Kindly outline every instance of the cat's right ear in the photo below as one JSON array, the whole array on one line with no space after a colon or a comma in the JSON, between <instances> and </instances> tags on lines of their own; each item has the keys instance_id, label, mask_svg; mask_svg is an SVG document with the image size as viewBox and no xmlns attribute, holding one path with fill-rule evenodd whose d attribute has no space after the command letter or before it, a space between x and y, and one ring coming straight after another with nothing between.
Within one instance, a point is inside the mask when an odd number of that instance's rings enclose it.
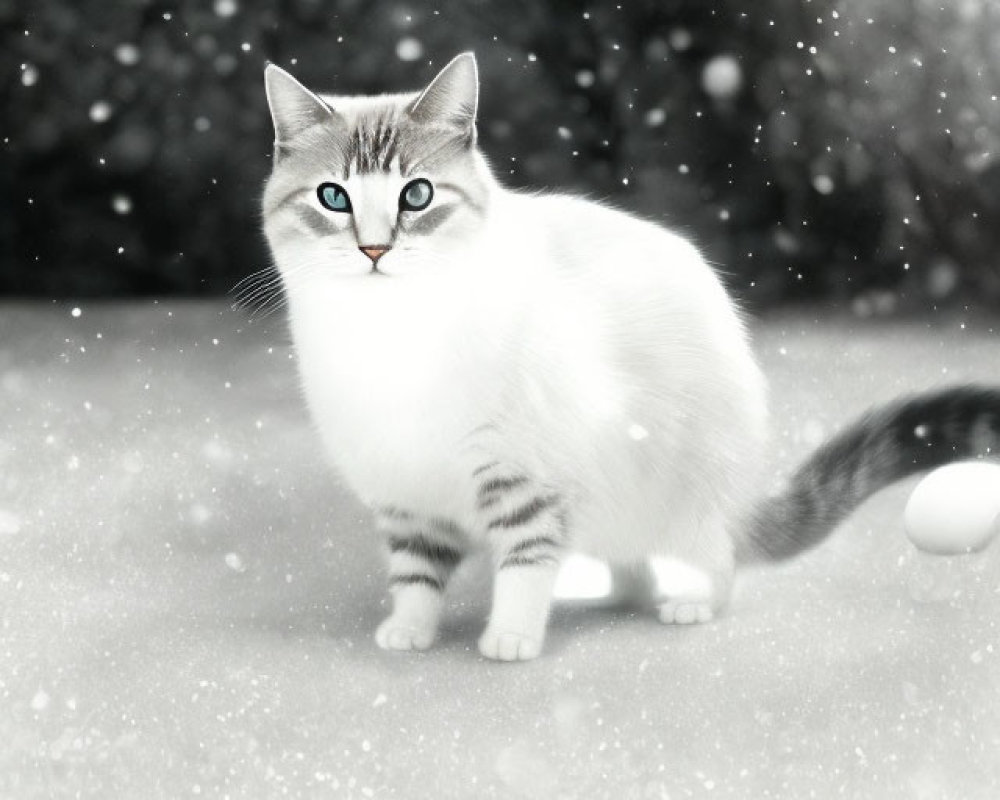
<instances>
[{"instance_id":1,"label":"cat's right ear","mask_svg":"<svg viewBox=\"0 0 1000 800\"><path fill-rule=\"evenodd\" d=\"M268 64L265 70L265 89L274 127L276 152L287 146L304 131L317 125L329 122L333 116L333 110L316 95L305 87L287 72L273 64Z\"/></svg>"}]
</instances>

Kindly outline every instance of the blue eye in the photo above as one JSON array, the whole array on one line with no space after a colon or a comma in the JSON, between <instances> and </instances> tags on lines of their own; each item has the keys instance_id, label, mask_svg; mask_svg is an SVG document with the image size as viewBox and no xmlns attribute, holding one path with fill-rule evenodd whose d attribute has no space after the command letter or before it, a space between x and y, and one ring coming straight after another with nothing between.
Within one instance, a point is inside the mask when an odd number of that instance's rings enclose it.
<instances>
[{"instance_id":1,"label":"blue eye","mask_svg":"<svg viewBox=\"0 0 1000 800\"><path fill-rule=\"evenodd\" d=\"M430 203L433 197L433 188L431 183L425 179L417 179L407 184L401 193L399 202L400 210L411 211L420 211L427 207Z\"/></svg>"},{"instance_id":2,"label":"blue eye","mask_svg":"<svg viewBox=\"0 0 1000 800\"><path fill-rule=\"evenodd\" d=\"M320 185L317 190L319 201L324 207L332 211L350 213L352 208L348 194L339 184L328 182Z\"/></svg>"}]
</instances>

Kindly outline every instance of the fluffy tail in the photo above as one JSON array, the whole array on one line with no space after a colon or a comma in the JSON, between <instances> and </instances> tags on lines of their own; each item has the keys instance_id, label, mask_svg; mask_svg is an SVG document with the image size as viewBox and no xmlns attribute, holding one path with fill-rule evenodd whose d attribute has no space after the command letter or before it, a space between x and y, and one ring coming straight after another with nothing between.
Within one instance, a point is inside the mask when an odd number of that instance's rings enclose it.
<instances>
[{"instance_id":1,"label":"fluffy tail","mask_svg":"<svg viewBox=\"0 0 1000 800\"><path fill-rule=\"evenodd\" d=\"M785 560L821 542L838 524L873 493L908 475L955 461L985 456L1000 457L1000 387L965 386L911 396L870 411L821 447L798 468L781 494L765 499L754 508L743 525L737 555L741 562Z\"/></svg>"}]
</instances>

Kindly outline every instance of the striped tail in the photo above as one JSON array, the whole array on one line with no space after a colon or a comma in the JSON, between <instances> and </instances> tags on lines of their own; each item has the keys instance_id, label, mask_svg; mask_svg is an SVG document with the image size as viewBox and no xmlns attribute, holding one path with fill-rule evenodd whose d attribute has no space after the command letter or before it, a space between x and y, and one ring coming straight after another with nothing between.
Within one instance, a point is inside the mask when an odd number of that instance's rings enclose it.
<instances>
[{"instance_id":1,"label":"striped tail","mask_svg":"<svg viewBox=\"0 0 1000 800\"><path fill-rule=\"evenodd\" d=\"M737 546L737 558L743 562L784 560L818 544L870 495L906 476L944 464L965 459L1000 456L1000 387L965 386L906 397L870 411L813 453L795 472L782 493L759 502L741 528L742 539Z\"/></svg>"}]
</instances>

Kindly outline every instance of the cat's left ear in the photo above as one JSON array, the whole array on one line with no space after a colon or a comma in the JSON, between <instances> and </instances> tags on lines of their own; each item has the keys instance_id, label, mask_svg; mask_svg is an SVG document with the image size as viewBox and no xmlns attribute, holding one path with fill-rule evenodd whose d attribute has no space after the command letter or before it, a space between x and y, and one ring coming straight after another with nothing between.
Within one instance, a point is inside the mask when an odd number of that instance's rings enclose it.
<instances>
[{"instance_id":1,"label":"cat's left ear","mask_svg":"<svg viewBox=\"0 0 1000 800\"><path fill-rule=\"evenodd\" d=\"M473 53L467 52L457 56L447 64L408 109L409 116L417 122L443 124L457 128L467 134L470 144L475 142L479 86L477 65Z\"/></svg>"}]
</instances>

